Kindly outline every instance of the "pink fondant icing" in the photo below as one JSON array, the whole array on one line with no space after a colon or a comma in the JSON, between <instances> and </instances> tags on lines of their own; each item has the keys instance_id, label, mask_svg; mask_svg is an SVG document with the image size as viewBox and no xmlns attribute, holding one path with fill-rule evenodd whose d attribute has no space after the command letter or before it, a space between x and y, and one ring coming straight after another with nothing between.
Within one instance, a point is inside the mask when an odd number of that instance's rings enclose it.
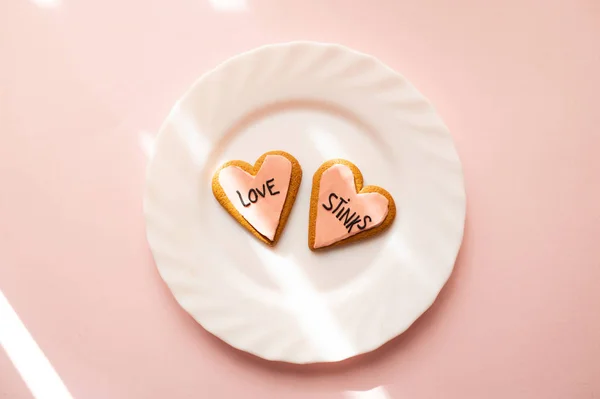
<instances>
[{"instance_id":1,"label":"pink fondant icing","mask_svg":"<svg viewBox=\"0 0 600 399\"><path fill-rule=\"evenodd\" d=\"M386 197L378 193L371 193L357 194L352 171L347 165L337 164L324 171L321 177L318 200L314 248L325 247L359 233L373 228L381 224L387 216L389 202ZM342 199L348 203L342 203Z\"/></svg>"},{"instance_id":2,"label":"pink fondant icing","mask_svg":"<svg viewBox=\"0 0 600 399\"><path fill-rule=\"evenodd\" d=\"M291 177L292 167L291 161L280 155L267 155L255 177L237 166L229 166L221 170L219 174L219 182L229 200L240 214L262 235L270 240L274 238L287 195Z\"/></svg>"}]
</instances>

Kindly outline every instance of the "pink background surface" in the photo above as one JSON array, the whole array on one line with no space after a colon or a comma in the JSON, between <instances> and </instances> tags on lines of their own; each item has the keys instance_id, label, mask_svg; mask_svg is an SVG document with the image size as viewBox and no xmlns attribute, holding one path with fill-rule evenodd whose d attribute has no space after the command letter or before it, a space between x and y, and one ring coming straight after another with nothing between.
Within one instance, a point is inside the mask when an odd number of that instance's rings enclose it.
<instances>
[{"instance_id":1,"label":"pink background surface","mask_svg":"<svg viewBox=\"0 0 600 399\"><path fill-rule=\"evenodd\" d=\"M411 398L591 398L600 396L600 130L597 92L600 87L600 3L595 0L518 0L479 2L465 0L371 1L350 8L345 1L248 1L244 9L226 10L215 6L242 2L218 0L157 0L87 1L63 0L54 7L41 7L28 0L0 1L0 292L10 302L1 308L0 398L33 398L23 378L33 387L61 379L74 398ZM157 274L145 237L141 206L146 158L144 148L176 100L199 75L234 54L267 43L296 39L338 42L376 56L408 77L435 105L453 133L464 167L468 199L466 234L455 272L434 306L410 330L375 353L337 365L302 367L268 363L235 351L204 332L177 305ZM35 356L18 345L32 345L12 333L7 308L15 311L52 366L31 370Z\"/></svg>"}]
</instances>

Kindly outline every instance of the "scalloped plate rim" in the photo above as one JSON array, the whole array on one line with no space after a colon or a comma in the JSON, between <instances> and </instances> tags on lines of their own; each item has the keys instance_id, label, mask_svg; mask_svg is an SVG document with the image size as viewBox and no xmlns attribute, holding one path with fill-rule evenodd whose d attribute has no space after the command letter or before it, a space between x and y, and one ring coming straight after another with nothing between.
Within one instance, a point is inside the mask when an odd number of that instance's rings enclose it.
<instances>
[{"instance_id":1,"label":"scalloped plate rim","mask_svg":"<svg viewBox=\"0 0 600 399\"><path fill-rule=\"evenodd\" d=\"M411 90L425 102L430 105L433 112L437 116L435 109L429 100L418 91L405 77L376 58L372 56L340 44L308 41L295 41L264 45L244 52L228 59L207 72L201 75L181 97L170 111L160 128L156 140L158 147L166 134L168 124L178 105L186 102L198 89L209 76L224 69L228 66L238 62L248 56L259 54L263 51L292 46L315 47L327 47L334 48L338 51L349 53L359 57L366 57L376 62L377 66L385 68L386 72L393 74L409 85ZM464 190L464 178L460 161L458 161L460 178L462 185L463 205L461 211L459 231L460 237L456 246L450 268L448 269L442 284L430 298L428 304L422 310L417 318L406 323L403 328L397 329L395 333L390 336L382 337L381 341L373 344L362 347L350 356L333 360L313 359L296 361L290 358L283 358L277 355L271 356L265 355L264 351L257 350L250 345L244 344L225 336L203 325L206 330L230 345L259 357L267 359L301 364L338 361L372 351L382 346L390 340L406 331L416 320L432 306L451 274L458 256L464 234L466 215L466 196ZM147 183L151 180L153 163L151 158L148 162L147 175ZM148 199L147 185L144 195L144 212L147 220L148 217L146 206ZM150 230L147 229L147 235L153 254L154 252ZM190 313L198 323L203 324L196 315ZM162 278L165 279L161 268L156 263ZM309 178L313 171L305 171ZM288 225L285 229L290 229L294 227Z\"/></svg>"}]
</instances>

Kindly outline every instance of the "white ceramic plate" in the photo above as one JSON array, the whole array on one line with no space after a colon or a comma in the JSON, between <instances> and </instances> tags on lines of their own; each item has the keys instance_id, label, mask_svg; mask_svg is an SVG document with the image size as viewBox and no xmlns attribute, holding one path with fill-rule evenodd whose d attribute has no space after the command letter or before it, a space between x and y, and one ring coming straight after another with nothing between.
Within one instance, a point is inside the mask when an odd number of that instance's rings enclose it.
<instances>
[{"instance_id":1,"label":"white ceramic plate","mask_svg":"<svg viewBox=\"0 0 600 399\"><path fill-rule=\"evenodd\" d=\"M406 330L433 302L451 273L462 240L465 215L465 194L461 166L449 132L428 101L403 77L374 58L337 45L304 42L266 46L235 57L200 78L173 108L158 136L154 156L149 165L144 203L148 238L158 269L180 305L210 332L235 347L266 359L298 363L339 361L374 349ZM399 211L392 227L380 236L322 253L310 252L307 242L308 217L312 175L323 161L336 157L348 159L361 169L366 184L382 186L394 196ZM262 244L237 223L213 198L210 178L221 163L236 158L253 164L260 155L269 150L284 150L298 159L305 175L296 202L278 245L273 249Z\"/></svg>"}]
</instances>

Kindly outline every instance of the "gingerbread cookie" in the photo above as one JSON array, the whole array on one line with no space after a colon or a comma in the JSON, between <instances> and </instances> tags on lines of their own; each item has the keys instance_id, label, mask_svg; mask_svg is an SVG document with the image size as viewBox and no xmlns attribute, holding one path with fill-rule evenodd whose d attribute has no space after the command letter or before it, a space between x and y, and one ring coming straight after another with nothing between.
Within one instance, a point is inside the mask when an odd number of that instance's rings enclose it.
<instances>
[{"instance_id":1,"label":"gingerbread cookie","mask_svg":"<svg viewBox=\"0 0 600 399\"><path fill-rule=\"evenodd\" d=\"M302 171L299 163L294 157L284 151L271 151L262 155L253 166L243 161L237 160L227 162L219 168L213 177L212 184L213 194L220 204L243 226L263 242L272 246L276 244L284 228L293 205L302 179Z\"/></svg>"},{"instance_id":2,"label":"gingerbread cookie","mask_svg":"<svg viewBox=\"0 0 600 399\"><path fill-rule=\"evenodd\" d=\"M351 162L341 159L326 161L314 174L309 217L309 247L312 251L357 241L377 234L388 228L392 223L396 214L396 208L392 196L383 188L375 186L363 186L363 178L359 169Z\"/></svg>"}]
</instances>

